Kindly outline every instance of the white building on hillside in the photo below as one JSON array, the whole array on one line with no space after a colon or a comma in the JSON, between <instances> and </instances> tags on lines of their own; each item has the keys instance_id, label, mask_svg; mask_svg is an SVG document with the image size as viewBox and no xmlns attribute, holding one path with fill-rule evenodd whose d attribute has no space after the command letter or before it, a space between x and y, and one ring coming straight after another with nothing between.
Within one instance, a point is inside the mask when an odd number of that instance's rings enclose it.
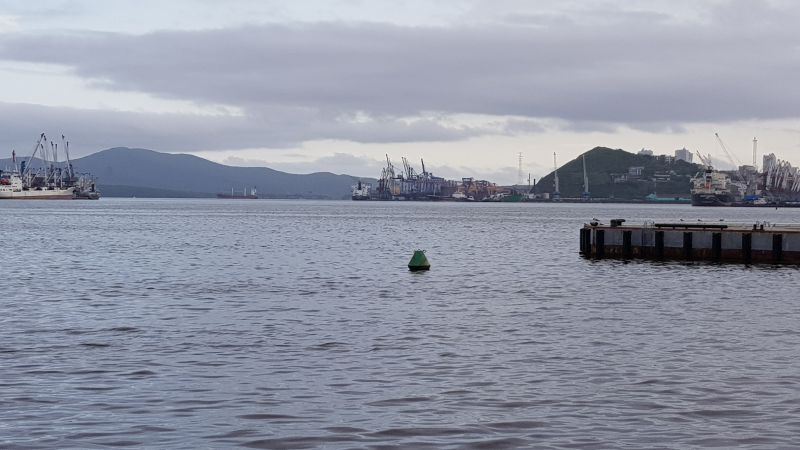
<instances>
[{"instance_id":1,"label":"white building on hillside","mask_svg":"<svg viewBox=\"0 0 800 450\"><path fill-rule=\"evenodd\" d=\"M677 160L681 160L685 161L689 163L692 163L693 157L693 153L684 147L684 148L676 150L674 152L676 161Z\"/></svg>"}]
</instances>

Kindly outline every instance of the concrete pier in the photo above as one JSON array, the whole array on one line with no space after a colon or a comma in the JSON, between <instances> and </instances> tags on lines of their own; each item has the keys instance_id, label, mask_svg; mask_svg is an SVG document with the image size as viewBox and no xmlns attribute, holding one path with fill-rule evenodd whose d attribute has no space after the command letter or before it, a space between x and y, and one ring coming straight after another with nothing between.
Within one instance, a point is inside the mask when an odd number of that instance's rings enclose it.
<instances>
[{"instance_id":1,"label":"concrete pier","mask_svg":"<svg viewBox=\"0 0 800 450\"><path fill-rule=\"evenodd\" d=\"M800 225L783 225L758 222L753 224L736 224L720 222L647 222L639 224L626 224L624 219L615 219L605 223L595 220L583 226L580 231L580 251L583 256L591 258L604 258L703 261L755 263L800 264Z\"/></svg>"}]
</instances>

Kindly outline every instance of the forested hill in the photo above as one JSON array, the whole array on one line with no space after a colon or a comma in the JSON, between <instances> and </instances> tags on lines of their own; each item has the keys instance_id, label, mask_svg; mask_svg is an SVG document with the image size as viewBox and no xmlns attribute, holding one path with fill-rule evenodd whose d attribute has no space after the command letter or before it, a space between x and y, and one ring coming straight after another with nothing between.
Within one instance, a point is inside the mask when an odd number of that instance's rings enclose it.
<instances>
[{"instance_id":1,"label":"forested hill","mask_svg":"<svg viewBox=\"0 0 800 450\"><path fill-rule=\"evenodd\" d=\"M619 149L597 147L558 168L561 197L580 197L583 190L583 173L582 156L585 156L590 195L594 198L642 199L647 195L655 192L658 196L681 196L688 197L690 193L690 179L701 169L699 165L662 156L651 156L635 154ZM554 178L552 172L537 182L536 192L541 193L554 191Z\"/></svg>"}]
</instances>

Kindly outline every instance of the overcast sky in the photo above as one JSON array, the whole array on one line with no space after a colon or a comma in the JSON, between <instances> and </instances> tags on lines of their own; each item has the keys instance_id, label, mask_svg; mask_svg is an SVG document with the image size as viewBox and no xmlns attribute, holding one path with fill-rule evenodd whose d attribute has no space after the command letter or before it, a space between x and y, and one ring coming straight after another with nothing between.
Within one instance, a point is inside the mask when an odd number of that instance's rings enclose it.
<instances>
[{"instance_id":1,"label":"overcast sky","mask_svg":"<svg viewBox=\"0 0 800 450\"><path fill-rule=\"evenodd\" d=\"M0 1L0 153L29 153L39 132L69 135L72 150L80 156L113 146L142 147L160 151L191 153L228 164L266 166L294 172L328 171L376 177L386 154L398 162L401 156L425 160L427 168L449 177L476 176L508 183L516 181L518 153L523 153L524 172L536 177L551 171L553 151L562 163L595 146L670 153L681 146L723 157L713 133L717 132L742 163L752 159L752 137L759 137L759 149L800 164L800 76L800 5L791 1L681 1L353 0L229 0L130 0Z\"/></svg>"}]
</instances>

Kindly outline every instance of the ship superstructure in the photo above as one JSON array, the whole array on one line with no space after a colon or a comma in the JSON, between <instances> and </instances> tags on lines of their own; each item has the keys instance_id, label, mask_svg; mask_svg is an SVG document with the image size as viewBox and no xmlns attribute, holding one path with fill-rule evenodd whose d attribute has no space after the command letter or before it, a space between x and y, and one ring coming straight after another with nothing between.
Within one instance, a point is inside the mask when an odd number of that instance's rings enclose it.
<instances>
[{"instance_id":1,"label":"ship superstructure","mask_svg":"<svg viewBox=\"0 0 800 450\"><path fill-rule=\"evenodd\" d=\"M372 190L372 185L369 183L363 183L360 179L357 184L352 187L352 191L351 200L371 200Z\"/></svg>"},{"instance_id":2,"label":"ship superstructure","mask_svg":"<svg viewBox=\"0 0 800 450\"><path fill-rule=\"evenodd\" d=\"M725 173L714 170L711 165L706 165L704 170L696 175L692 180L691 197L693 206L729 206L734 203L737 199L732 190L732 184L729 176Z\"/></svg>"}]
</instances>

